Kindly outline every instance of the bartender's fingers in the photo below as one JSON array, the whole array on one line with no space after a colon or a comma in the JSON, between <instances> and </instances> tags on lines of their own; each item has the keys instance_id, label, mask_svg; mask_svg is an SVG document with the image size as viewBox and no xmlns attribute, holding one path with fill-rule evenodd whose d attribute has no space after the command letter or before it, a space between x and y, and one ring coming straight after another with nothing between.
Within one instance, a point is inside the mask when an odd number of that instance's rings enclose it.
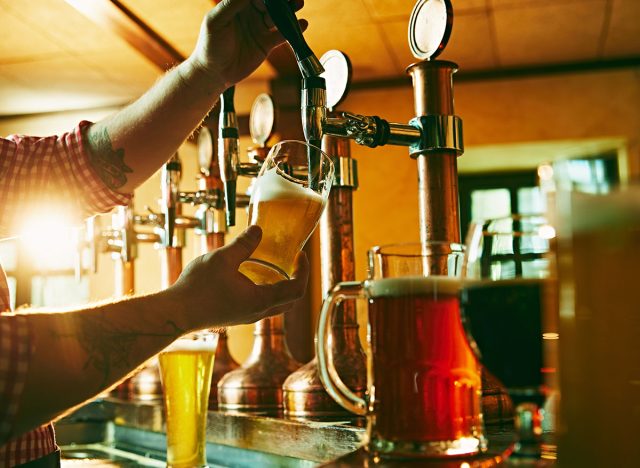
<instances>
[{"instance_id":1,"label":"bartender's fingers","mask_svg":"<svg viewBox=\"0 0 640 468\"><path fill-rule=\"evenodd\" d=\"M232 242L218 251L229 264L236 268L253 253L259 244L262 237L262 231L260 227L255 225L252 225L235 238Z\"/></svg>"},{"instance_id":2,"label":"bartender's fingers","mask_svg":"<svg viewBox=\"0 0 640 468\"><path fill-rule=\"evenodd\" d=\"M295 262L295 268L291 279L282 281L271 285L265 285L259 286L261 295L264 301L262 305L266 308L272 308L276 306L289 303L300 299L304 294L306 290L309 272L309 263L305 253L300 251L297 256Z\"/></svg>"}]
</instances>

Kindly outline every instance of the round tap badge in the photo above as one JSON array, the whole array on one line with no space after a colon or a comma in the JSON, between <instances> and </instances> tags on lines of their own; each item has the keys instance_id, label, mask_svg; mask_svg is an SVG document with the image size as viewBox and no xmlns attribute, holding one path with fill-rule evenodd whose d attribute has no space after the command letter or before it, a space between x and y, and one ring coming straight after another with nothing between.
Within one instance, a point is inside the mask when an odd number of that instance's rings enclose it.
<instances>
[{"instance_id":1,"label":"round tap badge","mask_svg":"<svg viewBox=\"0 0 640 468\"><path fill-rule=\"evenodd\" d=\"M275 107L272 99L270 95L266 93L262 93L256 97L252 106L249 125L250 129L250 133L253 141L256 145L264 146L271 136L274 128L275 120Z\"/></svg>"},{"instance_id":2,"label":"round tap badge","mask_svg":"<svg viewBox=\"0 0 640 468\"><path fill-rule=\"evenodd\" d=\"M213 158L213 136L210 129L204 125L199 131L197 140L198 158L199 167L201 172L206 175L210 175L211 166Z\"/></svg>"},{"instance_id":3,"label":"round tap badge","mask_svg":"<svg viewBox=\"0 0 640 468\"><path fill-rule=\"evenodd\" d=\"M352 69L350 61L346 55L342 52L337 50L331 50L323 54L320 61L325 70L320 76L324 78L326 82L327 100L327 108L333 109L345 98L350 85L352 73Z\"/></svg>"},{"instance_id":4,"label":"round tap badge","mask_svg":"<svg viewBox=\"0 0 640 468\"><path fill-rule=\"evenodd\" d=\"M453 21L453 10L450 0L419 0L416 4L411 15L408 32L408 39L410 48L413 55L418 59L423 60L427 60L435 58L444 50L450 37Z\"/></svg>"}]
</instances>

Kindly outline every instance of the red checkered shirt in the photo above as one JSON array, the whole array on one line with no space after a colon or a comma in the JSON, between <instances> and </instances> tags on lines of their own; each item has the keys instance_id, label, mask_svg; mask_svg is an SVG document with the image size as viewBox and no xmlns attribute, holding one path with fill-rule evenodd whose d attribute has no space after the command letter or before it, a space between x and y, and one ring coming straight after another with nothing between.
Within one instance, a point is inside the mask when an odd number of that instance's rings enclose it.
<instances>
[{"instance_id":1,"label":"red checkered shirt","mask_svg":"<svg viewBox=\"0 0 640 468\"><path fill-rule=\"evenodd\" d=\"M12 135L5 139L0 138L0 237L17 234L21 214L43 206L51 206L52 201L62 206L78 220L93 214L108 212L116 205L128 203L130 197L114 192L107 188L91 167L83 144L82 131L91 122L82 122L73 131L59 136L43 137L31 137ZM9 467L28 462L51 453L57 449L52 425L48 424L26 434L13 438L13 425L18 411L31 357L37 345L31 338L28 315L15 315L10 312L9 292L4 271L0 268L0 445L0 467Z\"/></svg>"}]
</instances>

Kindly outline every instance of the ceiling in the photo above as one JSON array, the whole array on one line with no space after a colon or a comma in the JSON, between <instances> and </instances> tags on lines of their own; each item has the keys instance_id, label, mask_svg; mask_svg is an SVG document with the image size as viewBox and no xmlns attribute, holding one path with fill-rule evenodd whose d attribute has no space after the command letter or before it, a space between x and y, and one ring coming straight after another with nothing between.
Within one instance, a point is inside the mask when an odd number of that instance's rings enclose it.
<instances>
[{"instance_id":1,"label":"ceiling","mask_svg":"<svg viewBox=\"0 0 640 468\"><path fill-rule=\"evenodd\" d=\"M36 113L122 105L138 96L159 77L161 70L116 34L94 23L64 0L0 0L0 116L12 116ZM455 61L466 71L491 71L517 67L545 67L550 65L640 58L640 0L453 0L455 19L451 39L441 58ZM355 82L402 77L406 66L414 61L407 46L407 24L415 0L306 0L306 4L299 16L309 19L310 25L305 37L318 56L330 49L341 49L349 55L353 64ZM202 17L214 2L210 0L121 0L126 6L186 57L195 43ZM248 81L259 84L277 76L277 70L266 62Z\"/></svg>"}]
</instances>

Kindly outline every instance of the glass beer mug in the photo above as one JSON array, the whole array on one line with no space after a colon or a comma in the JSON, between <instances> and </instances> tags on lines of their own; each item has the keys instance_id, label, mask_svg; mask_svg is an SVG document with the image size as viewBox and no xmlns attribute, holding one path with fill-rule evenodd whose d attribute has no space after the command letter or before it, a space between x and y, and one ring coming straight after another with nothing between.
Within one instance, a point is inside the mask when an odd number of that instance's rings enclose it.
<instances>
[{"instance_id":1,"label":"glass beer mug","mask_svg":"<svg viewBox=\"0 0 640 468\"><path fill-rule=\"evenodd\" d=\"M375 456L397 458L462 456L476 454L486 447L480 408L481 388L480 368L465 338L459 311L459 278L463 256L463 246L442 242L432 242L424 244L404 244L376 247L369 251L369 279L363 283L351 282L340 283L333 290L323 305L319 322L316 346L321 379L329 394L345 409L368 418L368 436L367 449ZM334 367L330 344L332 315L343 299L365 298L368 302L368 390L365 399L358 397L344 385Z\"/></svg>"}]
</instances>

